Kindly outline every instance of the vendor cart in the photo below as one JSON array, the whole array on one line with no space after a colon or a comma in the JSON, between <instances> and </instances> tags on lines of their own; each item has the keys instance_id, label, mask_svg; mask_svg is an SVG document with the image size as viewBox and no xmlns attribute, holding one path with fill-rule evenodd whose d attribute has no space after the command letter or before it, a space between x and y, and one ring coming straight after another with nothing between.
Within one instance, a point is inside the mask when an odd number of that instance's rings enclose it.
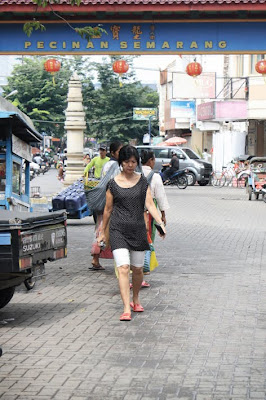
<instances>
[{"instance_id":1,"label":"vendor cart","mask_svg":"<svg viewBox=\"0 0 266 400\"><path fill-rule=\"evenodd\" d=\"M16 107L6 100L0 97L0 308L4 307L11 299L17 286L24 282L28 289L32 288L36 280L44 275L44 266L47 261L53 261L66 257L67 236L66 231L66 213L62 211L55 213L31 213L30 196L30 163L32 159L31 150L31 143L42 142L42 135L36 131L30 119Z\"/></svg>"},{"instance_id":2,"label":"vendor cart","mask_svg":"<svg viewBox=\"0 0 266 400\"><path fill-rule=\"evenodd\" d=\"M31 146L30 144L34 142L42 142L43 136L37 132L29 117L23 113L16 107L6 100L0 97L0 208L7 210L30 211L30 162L32 161Z\"/></svg>"},{"instance_id":3,"label":"vendor cart","mask_svg":"<svg viewBox=\"0 0 266 400\"><path fill-rule=\"evenodd\" d=\"M253 157L250 161L250 173L248 179L248 186L247 184L248 196L249 200L252 200L253 194L257 200L259 199L259 195L262 195L263 199L265 200L266 176L266 157Z\"/></svg>"}]
</instances>

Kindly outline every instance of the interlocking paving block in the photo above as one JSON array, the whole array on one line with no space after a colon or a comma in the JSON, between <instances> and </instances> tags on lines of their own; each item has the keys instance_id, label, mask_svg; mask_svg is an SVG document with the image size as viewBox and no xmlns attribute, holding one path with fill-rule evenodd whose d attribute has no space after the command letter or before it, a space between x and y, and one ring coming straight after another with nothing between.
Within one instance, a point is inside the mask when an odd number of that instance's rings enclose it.
<instances>
[{"instance_id":1,"label":"interlocking paving block","mask_svg":"<svg viewBox=\"0 0 266 400\"><path fill-rule=\"evenodd\" d=\"M91 263L90 248L94 233L94 225L92 219L85 221L69 221L68 226L68 258L47 264L45 281L39 281L30 293L22 286L18 287L12 301L0 311L0 321L9 321L1 325L1 346L4 352L1 358L0 375L0 398L6 400L106 400L151 400L265 400L265 352L266 278L265 266L266 258L266 239L264 223L266 215L266 205L261 201L249 202L245 191L232 188L215 189L211 187L194 186L181 191L176 188L166 188L171 208L167 212L167 238L163 241L156 236L155 247L160 266L145 279L152 285L149 289L142 289L140 296L146 312L134 316L128 324L119 322L122 306L117 280L113 271L113 260L100 260L107 270L91 274L88 269ZM48 197L47 188L43 192Z\"/></svg>"}]
</instances>

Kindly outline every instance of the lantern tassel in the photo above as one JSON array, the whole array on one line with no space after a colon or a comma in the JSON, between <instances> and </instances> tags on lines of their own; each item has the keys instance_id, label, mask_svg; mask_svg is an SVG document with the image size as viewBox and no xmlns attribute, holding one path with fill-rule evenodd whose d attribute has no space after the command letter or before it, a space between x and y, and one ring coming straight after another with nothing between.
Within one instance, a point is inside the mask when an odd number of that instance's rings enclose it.
<instances>
[{"instance_id":1,"label":"lantern tassel","mask_svg":"<svg viewBox=\"0 0 266 400\"><path fill-rule=\"evenodd\" d=\"M55 81L54 75L53 77L52 75L53 86L56 86Z\"/></svg>"},{"instance_id":2,"label":"lantern tassel","mask_svg":"<svg viewBox=\"0 0 266 400\"><path fill-rule=\"evenodd\" d=\"M119 86L122 87L123 86L122 81L122 74L119 74Z\"/></svg>"}]
</instances>

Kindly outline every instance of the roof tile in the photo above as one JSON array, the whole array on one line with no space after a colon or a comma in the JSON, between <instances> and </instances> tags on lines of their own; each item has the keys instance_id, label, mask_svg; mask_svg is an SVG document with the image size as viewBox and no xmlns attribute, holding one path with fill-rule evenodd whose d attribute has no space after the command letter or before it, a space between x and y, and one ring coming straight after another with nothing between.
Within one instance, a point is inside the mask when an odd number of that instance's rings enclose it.
<instances>
[{"instance_id":1,"label":"roof tile","mask_svg":"<svg viewBox=\"0 0 266 400\"><path fill-rule=\"evenodd\" d=\"M86 5L97 5L95 4L102 5L120 5L124 4L128 5L139 4L169 4L167 5L174 4L208 4L206 3L213 4L228 4L232 3L237 4L245 4L249 3L254 4L264 4L266 0L81 0L81 4ZM8 4L9 5L24 5L33 4L32 0L0 0L0 5ZM58 4L70 4L70 0L59 0Z\"/></svg>"}]
</instances>

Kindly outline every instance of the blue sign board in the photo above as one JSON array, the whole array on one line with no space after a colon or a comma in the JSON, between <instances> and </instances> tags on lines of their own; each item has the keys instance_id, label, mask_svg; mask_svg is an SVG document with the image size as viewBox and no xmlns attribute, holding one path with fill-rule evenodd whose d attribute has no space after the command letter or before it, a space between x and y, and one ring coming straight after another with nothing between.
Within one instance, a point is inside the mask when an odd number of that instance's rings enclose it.
<instances>
[{"instance_id":1,"label":"blue sign board","mask_svg":"<svg viewBox=\"0 0 266 400\"><path fill-rule=\"evenodd\" d=\"M184 118L189 119L194 117L195 115L195 101L171 101L171 108L170 110L171 118Z\"/></svg>"},{"instance_id":2,"label":"blue sign board","mask_svg":"<svg viewBox=\"0 0 266 400\"><path fill-rule=\"evenodd\" d=\"M265 53L266 22L211 22L197 23L193 22L157 23L118 23L106 23L101 26L107 31L99 38L94 38L90 41L83 39L72 29L62 23L46 23L46 32L34 31L29 39L23 32L23 23L0 23L0 54L123 54L165 54L236 53ZM73 24L74 28L88 25L97 26L89 22L85 24Z\"/></svg>"}]
</instances>

